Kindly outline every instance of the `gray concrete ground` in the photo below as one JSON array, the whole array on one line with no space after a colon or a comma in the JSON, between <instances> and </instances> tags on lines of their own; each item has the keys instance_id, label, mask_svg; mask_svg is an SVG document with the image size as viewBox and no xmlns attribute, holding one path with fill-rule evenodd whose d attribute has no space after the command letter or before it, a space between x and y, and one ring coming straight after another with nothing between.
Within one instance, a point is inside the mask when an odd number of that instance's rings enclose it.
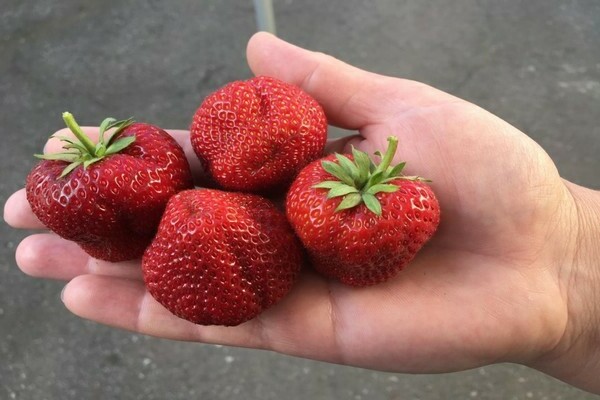
<instances>
[{"instance_id":1,"label":"gray concrete ground","mask_svg":"<svg viewBox=\"0 0 600 400\"><path fill-rule=\"evenodd\" d=\"M365 69L424 81L481 105L530 134L554 158L564 178L600 189L600 3L596 0L463 0L447 1L275 0L279 36L305 47L326 52ZM195 108L207 93L228 81L250 76L244 57L245 43L255 28L252 1L1 0L0 7L0 125L5 144L0 148L0 201L21 186L34 161L30 154L39 151L47 136L61 126L60 113L68 108L82 121L92 125L107 115L136 117L166 127L186 127ZM460 373L426 376L389 374L286 357L265 352L166 341L119 331L78 319L67 312L58 298L63 283L31 279L18 271L14 261L15 246L28 232L14 231L2 223L0 249L0 399L187 399L191 398L278 399L590 399L595 398L527 368L511 365L498 365Z\"/></svg>"}]
</instances>

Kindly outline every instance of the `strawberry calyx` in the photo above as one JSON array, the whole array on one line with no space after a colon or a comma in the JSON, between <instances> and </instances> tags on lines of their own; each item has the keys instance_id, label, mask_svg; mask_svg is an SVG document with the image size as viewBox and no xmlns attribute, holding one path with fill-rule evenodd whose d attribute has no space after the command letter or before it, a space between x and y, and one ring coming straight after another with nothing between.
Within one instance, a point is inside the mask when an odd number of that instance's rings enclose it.
<instances>
[{"instance_id":1,"label":"strawberry calyx","mask_svg":"<svg viewBox=\"0 0 600 400\"><path fill-rule=\"evenodd\" d=\"M54 160L67 162L68 164L62 172L60 176L61 178L67 175L77 167L82 164L84 169L108 156L115 154L126 148L135 141L135 136L129 136L117 139L116 138L123 130L134 122L133 118L119 121L113 118L105 118L100 125L98 142L94 143L83 131L74 118L72 114L68 112L64 112L62 116L66 125L76 137L55 136L65 143L63 147L64 152L60 152L48 154L34 154L35 157L46 160ZM113 130L106 135L107 131Z\"/></svg>"},{"instance_id":2,"label":"strawberry calyx","mask_svg":"<svg viewBox=\"0 0 600 400\"><path fill-rule=\"evenodd\" d=\"M363 203L372 212L379 216L382 212L381 204L375 195L379 193L391 193L396 191L400 188L391 182L398 179L429 181L417 176L406 176L401 173L407 163L403 162L390 166L398 145L398 138L391 135L388 139L388 146L385 155L378 151L374 153L382 159L378 165L367 154L352 147L353 161L341 154L334 153L338 163L324 160L321 164L323 169L338 180L329 180L318 183L313 188L329 189L327 199L343 197L335 212L353 208Z\"/></svg>"}]
</instances>

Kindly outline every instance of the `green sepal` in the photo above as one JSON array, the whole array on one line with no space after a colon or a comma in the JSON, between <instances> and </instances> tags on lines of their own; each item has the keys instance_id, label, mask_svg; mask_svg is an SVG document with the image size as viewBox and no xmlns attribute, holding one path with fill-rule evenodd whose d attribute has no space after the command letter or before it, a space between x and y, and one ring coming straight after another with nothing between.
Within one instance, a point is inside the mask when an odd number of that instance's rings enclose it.
<instances>
[{"instance_id":1,"label":"green sepal","mask_svg":"<svg viewBox=\"0 0 600 400\"><path fill-rule=\"evenodd\" d=\"M357 166L349 159L345 156L341 154L335 154L339 164L342 168L351 178L354 183L358 183L359 179L359 170Z\"/></svg>"},{"instance_id":2,"label":"green sepal","mask_svg":"<svg viewBox=\"0 0 600 400\"><path fill-rule=\"evenodd\" d=\"M34 157L45 160L58 161L72 162L77 160L78 154L79 153L73 153L65 152L63 153L40 154L34 154Z\"/></svg>"},{"instance_id":3,"label":"green sepal","mask_svg":"<svg viewBox=\"0 0 600 400\"><path fill-rule=\"evenodd\" d=\"M389 184L380 184L382 183L372 186L367 189L365 193L367 193L373 195L380 192L388 193L392 193L398 190L398 186Z\"/></svg>"},{"instance_id":4,"label":"green sepal","mask_svg":"<svg viewBox=\"0 0 600 400\"><path fill-rule=\"evenodd\" d=\"M115 118L110 117L103 120L99 127L99 143L103 143L104 141L104 132L108 130L110 125L116 122Z\"/></svg>"},{"instance_id":5,"label":"green sepal","mask_svg":"<svg viewBox=\"0 0 600 400\"><path fill-rule=\"evenodd\" d=\"M87 150L84 146L79 143L75 142L71 142L63 146L64 149L77 149L80 155L83 154L88 154L87 151Z\"/></svg>"},{"instance_id":6,"label":"green sepal","mask_svg":"<svg viewBox=\"0 0 600 400\"><path fill-rule=\"evenodd\" d=\"M105 141L106 146L109 146L114 138L119 134L127 127L134 123L134 122L133 118L127 118L129 119L119 121L115 121L111 123L107 126L107 130L109 129L116 128L114 131L109 134Z\"/></svg>"},{"instance_id":7,"label":"green sepal","mask_svg":"<svg viewBox=\"0 0 600 400\"><path fill-rule=\"evenodd\" d=\"M109 124L106 129L108 130L114 128L120 129L121 130L129 126L135 122L133 117L129 117L128 119L122 120L117 121L117 120L114 121Z\"/></svg>"},{"instance_id":8,"label":"green sepal","mask_svg":"<svg viewBox=\"0 0 600 400\"><path fill-rule=\"evenodd\" d=\"M35 157L47 160L52 160L63 161L69 163L62 172L60 177L64 177L80 165L86 168L95 163L112 154L115 154L127 147L135 141L135 136L130 136L113 141L124 129L134 123L133 118L118 121L113 118L107 118L100 123L98 143L93 143L91 140L82 130L71 113L65 112L63 115L63 120L75 137L74 138L55 135L54 137L61 140L64 144L62 148L68 151L49 154L36 154ZM109 129L115 129L105 138L105 134Z\"/></svg>"},{"instance_id":9,"label":"green sepal","mask_svg":"<svg viewBox=\"0 0 600 400\"><path fill-rule=\"evenodd\" d=\"M370 178L367 183L367 186L370 187L378 184L381 183L382 180L385 179L384 171L379 171L374 173Z\"/></svg>"},{"instance_id":10,"label":"green sepal","mask_svg":"<svg viewBox=\"0 0 600 400\"><path fill-rule=\"evenodd\" d=\"M325 181L321 182L312 186L314 188L331 189L340 185L342 183L339 181Z\"/></svg>"},{"instance_id":11,"label":"green sepal","mask_svg":"<svg viewBox=\"0 0 600 400\"><path fill-rule=\"evenodd\" d=\"M404 176L401 178L406 180L413 181L429 182L433 182L429 179L428 179L418 176Z\"/></svg>"},{"instance_id":12,"label":"green sepal","mask_svg":"<svg viewBox=\"0 0 600 400\"><path fill-rule=\"evenodd\" d=\"M64 136L53 135L52 137L60 140L61 141L71 144L74 143L74 142L73 138L68 137Z\"/></svg>"},{"instance_id":13,"label":"green sepal","mask_svg":"<svg viewBox=\"0 0 600 400\"><path fill-rule=\"evenodd\" d=\"M384 179L379 183L382 184L386 184L399 179L404 179L404 178L400 176L397 176L393 177L389 177Z\"/></svg>"},{"instance_id":14,"label":"green sepal","mask_svg":"<svg viewBox=\"0 0 600 400\"><path fill-rule=\"evenodd\" d=\"M83 164L84 169L86 169L91 165L101 160L101 158L93 158L84 161Z\"/></svg>"},{"instance_id":15,"label":"green sepal","mask_svg":"<svg viewBox=\"0 0 600 400\"><path fill-rule=\"evenodd\" d=\"M84 162L82 161L75 161L70 164L64 169L59 177L60 178L62 178L69 174L72 171L78 166L82 164Z\"/></svg>"},{"instance_id":16,"label":"green sepal","mask_svg":"<svg viewBox=\"0 0 600 400\"><path fill-rule=\"evenodd\" d=\"M126 136L128 137L121 138L110 145L106 150L105 155L109 155L117 153L127 147L135 141L135 136Z\"/></svg>"},{"instance_id":17,"label":"green sepal","mask_svg":"<svg viewBox=\"0 0 600 400\"><path fill-rule=\"evenodd\" d=\"M368 193L363 193L362 197L362 201L364 202L366 207L371 211L377 215L380 216L382 213L381 205L378 199L372 194L367 192Z\"/></svg>"},{"instance_id":18,"label":"green sepal","mask_svg":"<svg viewBox=\"0 0 600 400\"><path fill-rule=\"evenodd\" d=\"M352 146L352 154L358 170L359 179L358 180L358 186L364 185L368 179L368 177L372 163L370 159L367 154L363 152L358 150Z\"/></svg>"},{"instance_id":19,"label":"green sepal","mask_svg":"<svg viewBox=\"0 0 600 400\"><path fill-rule=\"evenodd\" d=\"M402 162L391 168L388 174L386 174L390 177L395 177L400 176L400 175L406 164L406 162Z\"/></svg>"},{"instance_id":20,"label":"green sepal","mask_svg":"<svg viewBox=\"0 0 600 400\"><path fill-rule=\"evenodd\" d=\"M352 186L339 183L337 187L331 188L327 196L328 199L331 198L342 196L352 193L358 193L358 189Z\"/></svg>"},{"instance_id":21,"label":"green sepal","mask_svg":"<svg viewBox=\"0 0 600 400\"><path fill-rule=\"evenodd\" d=\"M406 163L402 162L391 166L398 144L398 139L392 135L388 139L388 147L384 155L379 151L373 153L381 159L377 163L365 153L352 147L352 160L346 156L339 154L335 154L337 162L333 161L324 161L320 164L324 170L340 181L328 180L315 184L312 188L319 188L328 190L327 199L343 197L335 211L337 212L355 207L364 202L367 209L379 216L383 212L378 198L388 193L399 191L398 180L409 180L430 181L417 176L407 176L401 175Z\"/></svg>"},{"instance_id":22,"label":"green sepal","mask_svg":"<svg viewBox=\"0 0 600 400\"><path fill-rule=\"evenodd\" d=\"M370 159L369 158L370 162L369 171L371 174L375 172L377 168L377 165ZM366 153L365 154L366 156Z\"/></svg>"},{"instance_id":23,"label":"green sepal","mask_svg":"<svg viewBox=\"0 0 600 400\"><path fill-rule=\"evenodd\" d=\"M362 202L362 198L361 194L357 193L351 193L347 195L346 195L335 210L336 212L347 209L352 208L358 205Z\"/></svg>"},{"instance_id":24,"label":"green sepal","mask_svg":"<svg viewBox=\"0 0 600 400\"><path fill-rule=\"evenodd\" d=\"M323 161L322 164L323 169L330 174L339 179L343 182L349 185L353 185L354 183L353 179L343 170L341 166L335 163L328 161Z\"/></svg>"},{"instance_id":25,"label":"green sepal","mask_svg":"<svg viewBox=\"0 0 600 400\"><path fill-rule=\"evenodd\" d=\"M95 150L96 154L101 151L105 151L105 148L102 142L100 142L96 144Z\"/></svg>"}]
</instances>

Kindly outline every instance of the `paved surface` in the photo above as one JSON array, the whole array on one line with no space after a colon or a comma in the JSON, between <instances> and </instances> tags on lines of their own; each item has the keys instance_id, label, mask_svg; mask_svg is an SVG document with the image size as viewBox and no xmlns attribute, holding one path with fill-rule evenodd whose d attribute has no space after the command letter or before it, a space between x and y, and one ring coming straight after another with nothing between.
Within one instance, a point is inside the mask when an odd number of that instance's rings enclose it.
<instances>
[{"instance_id":1,"label":"paved surface","mask_svg":"<svg viewBox=\"0 0 600 400\"><path fill-rule=\"evenodd\" d=\"M600 120L600 4L597 0L445 1L280 0L275 2L279 36L309 48L323 51L375 72L419 79L480 104L530 134L555 159L564 178L600 189ZM243 59L246 41L255 29L252 2L105 0L3 0L0 9L0 124L5 145L0 148L0 201L21 186L34 161L30 154L39 151L48 134L61 126L60 113L67 109L90 125L109 115L135 117L167 127L186 127L196 106L207 93L228 81L251 75ZM27 233L14 231L2 223L0 249L0 399L302 399L596 399L529 369L505 364L461 373L430 376L395 375L296 359L270 353L159 340L117 331L75 318L66 311L58 298L62 283L30 279L19 272L14 263L14 248Z\"/></svg>"}]
</instances>

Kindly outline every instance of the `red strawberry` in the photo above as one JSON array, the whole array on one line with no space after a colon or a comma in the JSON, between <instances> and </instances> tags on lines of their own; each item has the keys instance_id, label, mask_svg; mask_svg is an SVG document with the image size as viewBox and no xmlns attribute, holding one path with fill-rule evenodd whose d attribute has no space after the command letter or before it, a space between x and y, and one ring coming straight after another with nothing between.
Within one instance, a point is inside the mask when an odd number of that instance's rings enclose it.
<instances>
[{"instance_id":1,"label":"red strawberry","mask_svg":"<svg viewBox=\"0 0 600 400\"><path fill-rule=\"evenodd\" d=\"M146 286L153 297L175 315L198 324L209 325L237 325L254 317L281 299L290 289L298 274L301 264L301 247L285 217L271 202L257 195L226 192L209 189L197 189L180 192L169 201L155 238L144 254L142 266Z\"/></svg>"},{"instance_id":2,"label":"red strawberry","mask_svg":"<svg viewBox=\"0 0 600 400\"><path fill-rule=\"evenodd\" d=\"M310 162L322 156L327 134L327 122L321 106L311 97L298 87L270 77L257 77L244 81L232 82L208 96L195 113L191 127L191 140L193 149L215 181L225 189L242 191L263 192L274 189L286 189L300 170Z\"/></svg>"},{"instance_id":3,"label":"red strawberry","mask_svg":"<svg viewBox=\"0 0 600 400\"><path fill-rule=\"evenodd\" d=\"M286 203L287 217L309 253L313 265L319 272L353 286L367 286L382 282L394 276L408 264L425 243L434 233L439 223L440 213L438 202L430 187L417 177L409 177L401 175L404 162L392 168L390 164L397 146L397 138L390 136L388 150L379 165L375 165L365 153L353 149L353 154L347 156L336 154L314 162L302 170L288 192Z\"/></svg>"},{"instance_id":4,"label":"red strawberry","mask_svg":"<svg viewBox=\"0 0 600 400\"><path fill-rule=\"evenodd\" d=\"M131 120L117 121L111 118L104 120L100 128L99 142L95 144L83 133L70 113L64 113L63 117L67 125L74 133L76 138L61 138L65 143L65 152L38 156L43 159L28 175L26 185L27 198L34 213L44 225L62 237L76 242L90 255L96 258L116 262L140 257L152 239L168 199L178 191L192 187L192 179L189 166L182 149L170 135L156 126L140 123L135 123Z\"/></svg>"}]
</instances>

